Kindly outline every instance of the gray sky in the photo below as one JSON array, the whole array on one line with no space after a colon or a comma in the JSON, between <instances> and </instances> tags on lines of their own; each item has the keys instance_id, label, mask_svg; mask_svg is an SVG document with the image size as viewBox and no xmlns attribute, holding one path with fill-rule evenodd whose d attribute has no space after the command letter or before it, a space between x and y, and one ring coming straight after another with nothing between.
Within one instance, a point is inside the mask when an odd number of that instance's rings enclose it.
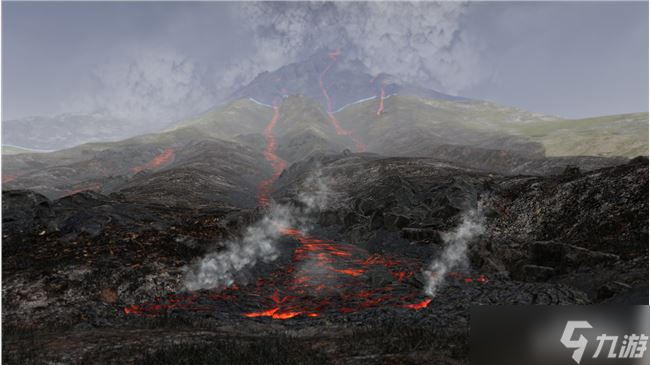
<instances>
[{"instance_id":1,"label":"gray sky","mask_svg":"<svg viewBox=\"0 0 650 365\"><path fill-rule=\"evenodd\" d=\"M414 79L440 91L493 101L534 111L566 117L581 117L648 110L648 2L624 3L566 3L544 2L447 4L441 7L410 8L401 4L363 8L353 4L315 5L296 4L123 2L109 3L13 3L3 2L3 80L3 119L108 108L111 112L133 118L177 118L207 109L235 87L253 78L258 72L301 59L316 46L329 45L328 33L345 38L360 48L359 53L371 69ZM397 45L408 43L409 47L386 47L387 38ZM356 25L357 14L366 14L363 25Z\"/></svg>"}]
</instances>

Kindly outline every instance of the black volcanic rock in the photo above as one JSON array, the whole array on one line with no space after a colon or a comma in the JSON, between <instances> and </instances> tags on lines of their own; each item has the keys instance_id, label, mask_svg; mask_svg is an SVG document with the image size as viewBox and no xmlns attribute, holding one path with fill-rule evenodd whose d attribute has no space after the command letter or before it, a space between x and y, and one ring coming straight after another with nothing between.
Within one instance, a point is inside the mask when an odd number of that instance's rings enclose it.
<instances>
[{"instance_id":1,"label":"black volcanic rock","mask_svg":"<svg viewBox=\"0 0 650 365\"><path fill-rule=\"evenodd\" d=\"M336 195L345 197L336 203L340 210L353 210L365 225L349 224L343 229L352 241L377 241L390 230L396 216L409 223L400 230L402 239L441 244L440 233L457 226L461 214L482 201L486 212L486 232L483 239L470 249L470 257L473 264L495 274L510 273L521 280L543 281L548 280L565 283L585 291L595 299L597 288L610 280L617 280L633 287L647 286L648 166L644 163L621 165L578 174L531 177L493 175L432 159L418 158L380 158L370 155L355 154L351 156L325 157L320 159L321 170ZM275 194L278 198L290 196L296 192L295 185L309 173L308 165L295 166L292 174L278 181ZM396 249L405 245L394 241L381 249ZM576 270L581 272L580 278L574 277Z\"/></svg>"},{"instance_id":2,"label":"black volcanic rock","mask_svg":"<svg viewBox=\"0 0 650 365\"><path fill-rule=\"evenodd\" d=\"M2 198L2 221L3 231L12 234L33 233L46 227L48 219L53 216L51 202L43 195L29 191L3 191Z\"/></svg>"}]
</instances>

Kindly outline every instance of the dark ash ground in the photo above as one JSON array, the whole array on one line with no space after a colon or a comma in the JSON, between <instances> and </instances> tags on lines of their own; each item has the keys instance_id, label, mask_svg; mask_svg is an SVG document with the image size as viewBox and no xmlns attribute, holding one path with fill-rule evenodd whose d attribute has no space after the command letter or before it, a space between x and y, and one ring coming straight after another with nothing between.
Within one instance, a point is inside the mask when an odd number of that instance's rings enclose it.
<instances>
[{"instance_id":1,"label":"dark ash ground","mask_svg":"<svg viewBox=\"0 0 650 365\"><path fill-rule=\"evenodd\" d=\"M199 291L191 305L164 309L173 294L182 294L182 268L228 238L234 237L263 214L263 208L235 208L233 204L216 207L175 204L174 198L162 201L152 193L148 198L132 199L133 192L146 186L133 183L128 190L105 195L86 191L54 200L33 192L22 190L3 191L3 359L6 363L135 364L183 363L377 364L468 363L469 306L475 304L539 304L648 303L648 161L642 157L620 165L587 172L569 168L562 174L539 177L497 175L429 158L388 158L377 155L344 153L311 158L290 166L272 187L274 200L288 204L295 201L302 181L316 165L332 183L331 189L344 198L315 217L319 227L311 234L355 246L367 253L402 258L423 266L441 250L440 234L457 226L460 214L480 200L486 204L486 232L469 247L469 267L463 268L459 277L448 277L445 286L425 309L417 310L401 307L397 298L345 314L337 304L323 309L316 318L300 315L282 321L266 317L246 318L241 313L268 309L264 300L256 300L256 280L285 272L299 243L289 237L281 239L282 254L276 261L256 266L247 279L226 301L212 291ZM393 286L397 297L422 290L422 277L401 281L379 270L365 272L359 281L368 286ZM199 201L201 192L171 172L144 174L141 179L155 180L162 188L188 192ZM139 315L125 315L125 306L162 303L162 310L145 310ZM363 306L361 298L350 298L354 305ZM344 294L328 294L334 302ZM484 276L488 281L464 280ZM229 195L232 203L242 199Z\"/></svg>"}]
</instances>

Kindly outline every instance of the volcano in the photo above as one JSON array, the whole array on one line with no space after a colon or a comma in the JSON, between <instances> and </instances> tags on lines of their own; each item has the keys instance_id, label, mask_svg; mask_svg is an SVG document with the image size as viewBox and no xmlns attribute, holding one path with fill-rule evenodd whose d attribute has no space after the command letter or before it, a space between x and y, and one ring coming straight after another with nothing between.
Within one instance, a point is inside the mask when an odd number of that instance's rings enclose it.
<instances>
[{"instance_id":1,"label":"volcano","mask_svg":"<svg viewBox=\"0 0 650 365\"><path fill-rule=\"evenodd\" d=\"M490 103L453 97L399 82L387 74L372 75L344 52L326 50L306 60L258 76L252 83L233 94L231 102L161 131L119 141L91 143L49 153L21 153L3 156L3 315L5 357L15 361L99 363L156 363L198 355L244 363L468 363L469 307L475 304L627 304L648 302L648 163L647 154L647 113L569 121ZM478 216L475 235L461 235L469 211ZM450 247L462 249L458 261L443 261ZM199 286L187 279L200 276Z\"/></svg>"},{"instance_id":2,"label":"volcano","mask_svg":"<svg viewBox=\"0 0 650 365\"><path fill-rule=\"evenodd\" d=\"M337 111L346 106L359 101L377 98L383 88L386 95L394 95L417 96L429 99L456 101L469 100L464 98L443 93L404 82L389 74L383 73L373 75L363 63L352 56L350 51L342 50L335 51L326 49L322 49L303 61L290 64L282 67L272 72L265 72L260 74L248 84L242 87L231 95L230 100L236 100L244 98L251 98L270 105L278 95L303 95L319 101L322 107L329 112ZM331 89L331 93L323 92L322 86Z\"/></svg>"}]
</instances>

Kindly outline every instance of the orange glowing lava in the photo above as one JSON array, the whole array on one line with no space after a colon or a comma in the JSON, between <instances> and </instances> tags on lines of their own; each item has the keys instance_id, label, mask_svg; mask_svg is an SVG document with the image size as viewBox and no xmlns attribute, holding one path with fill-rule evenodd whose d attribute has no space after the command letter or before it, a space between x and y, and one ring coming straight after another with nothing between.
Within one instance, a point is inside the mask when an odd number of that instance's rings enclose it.
<instances>
[{"instance_id":1,"label":"orange glowing lava","mask_svg":"<svg viewBox=\"0 0 650 365\"><path fill-rule=\"evenodd\" d=\"M356 277L361 275L366 271L363 269L332 269L336 272L341 273L352 276Z\"/></svg>"},{"instance_id":2,"label":"orange glowing lava","mask_svg":"<svg viewBox=\"0 0 650 365\"><path fill-rule=\"evenodd\" d=\"M432 300L431 298L428 298L424 300L423 301L411 304L407 304L403 306L403 307L416 310L421 310L427 307Z\"/></svg>"},{"instance_id":3,"label":"orange glowing lava","mask_svg":"<svg viewBox=\"0 0 650 365\"><path fill-rule=\"evenodd\" d=\"M175 151L170 148L166 149L160 154L155 157L150 161L143 165L132 167L132 172L136 174L142 171L156 169L162 166L170 163L174 161L175 157Z\"/></svg>"},{"instance_id":4,"label":"orange glowing lava","mask_svg":"<svg viewBox=\"0 0 650 365\"><path fill-rule=\"evenodd\" d=\"M272 118L265 128L264 133L267 145L263 153L266 159L272 165L272 176L259 184L257 198L259 206L268 206L270 202L270 187L281 174L288 164L274 153L277 143L276 137L273 133L273 130L279 120L280 114L280 109L276 104L274 107L274 113Z\"/></svg>"},{"instance_id":5,"label":"orange glowing lava","mask_svg":"<svg viewBox=\"0 0 650 365\"><path fill-rule=\"evenodd\" d=\"M380 91L379 104L379 105L376 115L379 116L383 113L384 109L384 103L385 93L383 85L382 86Z\"/></svg>"},{"instance_id":6,"label":"orange glowing lava","mask_svg":"<svg viewBox=\"0 0 650 365\"><path fill-rule=\"evenodd\" d=\"M331 98L323 81L325 76L336 61L339 54L339 51L328 53L328 55L331 60L326 67L321 73L319 77L319 85L324 97L325 97L327 106L327 113L330 120L335 129L337 135L347 136L351 138L355 144L356 152L365 152L367 148L365 144L364 144L354 137L352 135L351 131L344 129L346 128L341 127L332 110L332 102Z\"/></svg>"},{"instance_id":7,"label":"orange glowing lava","mask_svg":"<svg viewBox=\"0 0 650 365\"><path fill-rule=\"evenodd\" d=\"M67 196L73 195L81 192L90 190L93 191L101 191L102 187L102 183L95 183L88 186L86 186L74 189L68 192L66 195Z\"/></svg>"},{"instance_id":8,"label":"orange glowing lava","mask_svg":"<svg viewBox=\"0 0 650 365\"><path fill-rule=\"evenodd\" d=\"M254 312L242 314L246 317L252 318L256 317L260 317L267 316L271 317L280 309L278 308L274 308L266 311L256 312Z\"/></svg>"}]
</instances>

